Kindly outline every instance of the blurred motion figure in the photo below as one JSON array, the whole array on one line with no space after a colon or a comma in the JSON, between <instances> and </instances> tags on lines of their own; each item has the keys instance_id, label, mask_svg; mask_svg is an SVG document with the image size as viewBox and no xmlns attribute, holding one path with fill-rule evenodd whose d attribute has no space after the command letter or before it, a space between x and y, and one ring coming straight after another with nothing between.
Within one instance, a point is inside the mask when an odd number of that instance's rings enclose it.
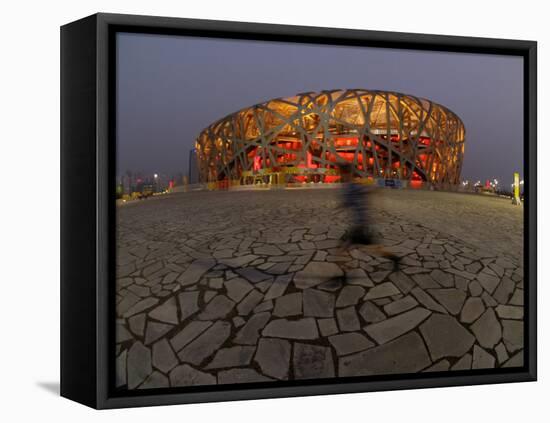
<instances>
[{"instance_id":1,"label":"blurred motion figure","mask_svg":"<svg viewBox=\"0 0 550 423\"><path fill-rule=\"evenodd\" d=\"M399 266L399 257L385 249L376 238L374 234L374 229L369 205L374 193L374 189L370 189L354 181L352 166L346 163L340 165L341 176L343 185L342 190L342 206L347 209L351 216L351 225L342 238L342 248L347 249L353 245L362 245L375 254L387 258L393 262L393 271L398 270Z\"/></svg>"}]
</instances>

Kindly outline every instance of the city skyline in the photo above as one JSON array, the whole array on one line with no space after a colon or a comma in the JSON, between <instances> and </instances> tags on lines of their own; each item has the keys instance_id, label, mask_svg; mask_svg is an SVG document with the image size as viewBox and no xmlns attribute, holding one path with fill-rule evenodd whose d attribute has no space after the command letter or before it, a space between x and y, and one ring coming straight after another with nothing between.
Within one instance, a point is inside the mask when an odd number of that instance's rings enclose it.
<instances>
[{"instance_id":1,"label":"city skyline","mask_svg":"<svg viewBox=\"0 0 550 423\"><path fill-rule=\"evenodd\" d=\"M523 176L523 75L521 58L489 55L429 52L367 48L152 35L119 34L117 90L118 104L117 131L117 173L122 174L127 170L169 174L188 173L189 153L197 136L203 128L226 115L270 98L282 97L308 91L355 87L394 90L429 99L444 105L461 117L466 127L465 157L461 178L473 180L499 179L504 186L512 181L512 172L519 171Z\"/></svg>"}]
</instances>

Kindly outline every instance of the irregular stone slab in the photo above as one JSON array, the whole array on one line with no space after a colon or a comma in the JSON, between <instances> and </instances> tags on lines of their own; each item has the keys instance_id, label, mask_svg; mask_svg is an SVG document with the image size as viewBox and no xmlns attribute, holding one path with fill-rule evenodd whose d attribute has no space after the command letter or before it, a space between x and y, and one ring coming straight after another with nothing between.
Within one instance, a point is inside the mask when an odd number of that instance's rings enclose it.
<instances>
[{"instance_id":1,"label":"irregular stone slab","mask_svg":"<svg viewBox=\"0 0 550 423\"><path fill-rule=\"evenodd\" d=\"M150 288L143 286L137 285L133 285L128 287L128 290L140 297L146 297L150 295Z\"/></svg>"},{"instance_id":2,"label":"irregular stone slab","mask_svg":"<svg viewBox=\"0 0 550 423\"><path fill-rule=\"evenodd\" d=\"M482 299L487 307L496 307L498 304L491 295L484 291L481 296Z\"/></svg>"},{"instance_id":3,"label":"irregular stone slab","mask_svg":"<svg viewBox=\"0 0 550 423\"><path fill-rule=\"evenodd\" d=\"M159 306L154 309L149 313L149 317L160 321L172 324L178 324L177 306L175 297L170 297L169 299Z\"/></svg>"},{"instance_id":4,"label":"irregular stone slab","mask_svg":"<svg viewBox=\"0 0 550 423\"><path fill-rule=\"evenodd\" d=\"M476 275L469 272L456 269L451 267L452 268L446 268L445 271L466 279L471 281L475 279Z\"/></svg>"},{"instance_id":5,"label":"irregular stone slab","mask_svg":"<svg viewBox=\"0 0 550 423\"><path fill-rule=\"evenodd\" d=\"M507 368L512 367L523 367L524 364L523 351L524 350L520 351L512 357L505 363L501 366Z\"/></svg>"},{"instance_id":6,"label":"irregular stone slab","mask_svg":"<svg viewBox=\"0 0 550 423\"><path fill-rule=\"evenodd\" d=\"M188 286L197 283L206 272L211 268L216 265L216 260L212 259L200 259L192 262L188 267L177 279L181 286Z\"/></svg>"},{"instance_id":7,"label":"irregular stone slab","mask_svg":"<svg viewBox=\"0 0 550 423\"><path fill-rule=\"evenodd\" d=\"M313 317L333 317L334 313L335 299L334 295L330 293L324 292L314 289L305 289L303 292L303 308L304 316Z\"/></svg>"},{"instance_id":8,"label":"irregular stone slab","mask_svg":"<svg viewBox=\"0 0 550 423\"><path fill-rule=\"evenodd\" d=\"M446 308L451 314L455 315L459 314L466 298L466 293L459 289L455 288L449 288L445 289L431 289L427 291L432 297Z\"/></svg>"},{"instance_id":9,"label":"irregular stone slab","mask_svg":"<svg viewBox=\"0 0 550 423\"><path fill-rule=\"evenodd\" d=\"M359 314L360 314L366 323L374 323L386 319L386 315L373 303L369 301L366 301L359 310Z\"/></svg>"},{"instance_id":10,"label":"irregular stone slab","mask_svg":"<svg viewBox=\"0 0 550 423\"><path fill-rule=\"evenodd\" d=\"M357 313L354 306L344 308L336 311L337 317L338 325L341 331L358 331L360 328L360 324Z\"/></svg>"},{"instance_id":11,"label":"irregular stone slab","mask_svg":"<svg viewBox=\"0 0 550 423\"><path fill-rule=\"evenodd\" d=\"M518 305L523 306L524 304L524 293L522 289L516 289L513 294L512 298L508 302L512 305Z\"/></svg>"},{"instance_id":12,"label":"irregular stone slab","mask_svg":"<svg viewBox=\"0 0 550 423\"><path fill-rule=\"evenodd\" d=\"M155 262L155 263L149 266L145 267L142 271L142 273L145 278L149 278L152 274L162 269L163 266L161 262Z\"/></svg>"},{"instance_id":13,"label":"irregular stone slab","mask_svg":"<svg viewBox=\"0 0 550 423\"><path fill-rule=\"evenodd\" d=\"M244 255L239 257L227 259L222 259L221 258L220 263L230 267L233 268L238 268L246 265L257 259L258 257L257 255L247 254L249 255Z\"/></svg>"},{"instance_id":14,"label":"irregular stone slab","mask_svg":"<svg viewBox=\"0 0 550 423\"><path fill-rule=\"evenodd\" d=\"M177 358L170 345L166 339L163 339L152 345L152 365L164 373L167 373L178 364Z\"/></svg>"},{"instance_id":15,"label":"irregular stone slab","mask_svg":"<svg viewBox=\"0 0 550 423\"><path fill-rule=\"evenodd\" d=\"M365 300L382 298L397 295L401 292L396 288L394 284L390 282L385 282L370 289L365 296Z\"/></svg>"},{"instance_id":16,"label":"irregular stone slab","mask_svg":"<svg viewBox=\"0 0 550 423\"><path fill-rule=\"evenodd\" d=\"M326 240L320 241L315 243L317 251L318 250L324 250L338 247L341 245L341 241L336 239L331 239L333 240Z\"/></svg>"},{"instance_id":17,"label":"irregular stone slab","mask_svg":"<svg viewBox=\"0 0 550 423\"><path fill-rule=\"evenodd\" d=\"M502 331L501 326L492 308L489 308L481 315L482 316L471 325L471 330L475 335L479 343L482 347L491 349L502 339Z\"/></svg>"},{"instance_id":18,"label":"irregular stone slab","mask_svg":"<svg viewBox=\"0 0 550 423\"><path fill-rule=\"evenodd\" d=\"M115 338L116 336L116 343L120 343L133 339L133 337L131 333L127 330L123 324L119 323L117 323L115 333L116 333Z\"/></svg>"},{"instance_id":19,"label":"irregular stone slab","mask_svg":"<svg viewBox=\"0 0 550 423\"><path fill-rule=\"evenodd\" d=\"M443 359L431 366L424 370L422 371L425 372L431 372L448 371L450 366L450 364L448 360Z\"/></svg>"},{"instance_id":20,"label":"irregular stone slab","mask_svg":"<svg viewBox=\"0 0 550 423\"><path fill-rule=\"evenodd\" d=\"M200 320L215 320L225 318L231 311L235 307L235 302L223 295L218 295L209 302L204 311L199 314L197 318Z\"/></svg>"},{"instance_id":21,"label":"irregular stone slab","mask_svg":"<svg viewBox=\"0 0 550 423\"><path fill-rule=\"evenodd\" d=\"M182 349L186 345L194 339L212 325L212 322L192 321L187 325L183 328L179 333L172 337L170 341L172 346L176 352Z\"/></svg>"},{"instance_id":22,"label":"irregular stone slab","mask_svg":"<svg viewBox=\"0 0 550 423\"><path fill-rule=\"evenodd\" d=\"M523 307L519 306L504 305L500 304L495 309L498 316L502 319L523 319Z\"/></svg>"},{"instance_id":23,"label":"irregular stone slab","mask_svg":"<svg viewBox=\"0 0 550 423\"><path fill-rule=\"evenodd\" d=\"M343 285L343 282L341 278L337 278L339 279L332 279L324 282L316 286L315 288L321 290L329 292L335 292L341 289Z\"/></svg>"},{"instance_id":24,"label":"irregular stone slab","mask_svg":"<svg viewBox=\"0 0 550 423\"><path fill-rule=\"evenodd\" d=\"M172 387L185 386L210 385L216 384L216 377L208 373L199 371L188 365L184 364L176 367L171 371L169 375L170 381Z\"/></svg>"},{"instance_id":25,"label":"irregular stone slab","mask_svg":"<svg viewBox=\"0 0 550 423\"><path fill-rule=\"evenodd\" d=\"M238 302L242 300L246 295L249 292L253 289L252 285L244 279L240 278L234 278L225 282L225 289L226 287L228 297L233 301Z\"/></svg>"},{"instance_id":26,"label":"irregular stone slab","mask_svg":"<svg viewBox=\"0 0 550 423\"><path fill-rule=\"evenodd\" d=\"M416 332L412 332L385 344L354 354L339 359L339 377L365 376L381 374L404 373L412 373L420 371L430 365L431 361L425 346L420 336Z\"/></svg>"},{"instance_id":27,"label":"irregular stone slab","mask_svg":"<svg viewBox=\"0 0 550 423\"><path fill-rule=\"evenodd\" d=\"M138 387L138 389L149 389L162 388L169 387L169 381L167 377L157 371L153 371L153 373L145 380L143 384Z\"/></svg>"},{"instance_id":28,"label":"irregular stone slab","mask_svg":"<svg viewBox=\"0 0 550 423\"><path fill-rule=\"evenodd\" d=\"M482 315L485 310L484 302L478 297L471 297L466 300L460 316L460 320L465 323L472 323Z\"/></svg>"},{"instance_id":29,"label":"irregular stone slab","mask_svg":"<svg viewBox=\"0 0 550 423\"><path fill-rule=\"evenodd\" d=\"M271 266L265 271L268 273L272 275L282 275L287 273L292 263L290 262L281 262L283 263L278 263L273 266Z\"/></svg>"},{"instance_id":30,"label":"irregular stone slab","mask_svg":"<svg viewBox=\"0 0 550 423\"><path fill-rule=\"evenodd\" d=\"M225 342L230 335L231 327L230 323L223 321L216 321L213 325L200 335L193 341L182 349L178 354L178 358L183 362L195 365L199 365L214 352L218 350L221 345Z\"/></svg>"},{"instance_id":31,"label":"irregular stone slab","mask_svg":"<svg viewBox=\"0 0 550 423\"><path fill-rule=\"evenodd\" d=\"M443 245L443 246L447 251L448 253L453 255L454 256L455 256L460 253L460 250L458 250L452 246L448 244Z\"/></svg>"},{"instance_id":32,"label":"irregular stone slab","mask_svg":"<svg viewBox=\"0 0 550 423\"><path fill-rule=\"evenodd\" d=\"M507 277L503 277L500 282L493 294L494 299L501 304L507 304L515 289L515 283L511 279Z\"/></svg>"},{"instance_id":33,"label":"irregular stone slab","mask_svg":"<svg viewBox=\"0 0 550 423\"><path fill-rule=\"evenodd\" d=\"M481 271L482 265L478 262L473 262L465 267L465 269L469 272L473 274L475 274L479 272L480 269Z\"/></svg>"},{"instance_id":34,"label":"irregular stone slab","mask_svg":"<svg viewBox=\"0 0 550 423\"><path fill-rule=\"evenodd\" d=\"M217 259L228 259L232 257L234 252L234 250L230 249L225 249L221 250L218 250L213 253L212 256Z\"/></svg>"},{"instance_id":35,"label":"irregular stone slab","mask_svg":"<svg viewBox=\"0 0 550 423\"><path fill-rule=\"evenodd\" d=\"M362 299L365 294L365 289L360 286L346 285L341 291L336 302L336 307L340 308L341 307L345 307L355 305Z\"/></svg>"},{"instance_id":36,"label":"irregular stone slab","mask_svg":"<svg viewBox=\"0 0 550 423\"><path fill-rule=\"evenodd\" d=\"M433 313L425 322L420 325L420 330L428 347L431 356L434 361L446 357L461 357L471 348L475 340L474 336L466 329L452 316Z\"/></svg>"},{"instance_id":37,"label":"irregular stone slab","mask_svg":"<svg viewBox=\"0 0 550 423\"><path fill-rule=\"evenodd\" d=\"M223 286L224 279L222 278L210 278L209 280L209 284L210 288L217 290L222 288Z\"/></svg>"},{"instance_id":38,"label":"irregular stone slab","mask_svg":"<svg viewBox=\"0 0 550 423\"><path fill-rule=\"evenodd\" d=\"M329 341L336 351L338 356L345 355L362 351L375 346L375 344L369 340L363 335L357 332L348 333L331 336L329 337Z\"/></svg>"},{"instance_id":39,"label":"irregular stone slab","mask_svg":"<svg viewBox=\"0 0 550 423\"><path fill-rule=\"evenodd\" d=\"M248 315L262 300L264 296L259 290L253 289L237 306L237 310L239 315L244 316Z\"/></svg>"},{"instance_id":40,"label":"irregular stone slab","mask_svg":"<svg viewBox=\"0 0 550 423\"><path fill-rule=\"evenodd\" d=\"M253 309L254 313L258 313L266 311L269 311L273 309L273 301L269 300L271 301L265 301L260 304Z\"/></svg>"},{"instance_id":41,"label":"irregular stone slab","mask_svg":"<svg viewBox=\"0 0 550 423\"><path fill-rule=\"evenodd\" d=\"M265 246L259 247L254 248L253 250L256 255L278 256L283 254L283 253L277 246L273 245L266 244Z\"/></svg>"},{"instance_id":42,"label":"irregular stone slab","mask_svg":"<svg viewBox=\"0 0 550 423\"><path fill-rule=\"evenodd\" d=\"M288 379L288 374L290 362L291 348L290 342L280 339L263 338L259 340L257 352L254 359L258 364L264 374L280 380L284 380Z\"/></svg>"},{"instance_id":43,"label":"irregular stone slab","mask_svg":"<svg viewBox=\"0 0 550 423\"><path fill-rule=\"evenodd\" d=\"M444 272L438 269L434 269L430 274L431 277L437 282L444 287L449 288L454 287L454 279L453 275L447 272Z\"/></svg>"},{"instance_id":44,"label":"irregular stone slab","mask_svg":"<svg viewBox=\"0 0 550 423\"><path fill-rule=\"evenodd\" d=\"M234 346L236 347L223 348L218 351L211 362L206 367L206 369L213 369L233 367L240 367L248 365L251 360L256 348L251 346Z\"/></svg>"},{"instance_id":45,"label":"irregular stone slab","mask_svg":"<svg viewBox=\"0 0 550 423\"><path fill-rule=\"evenodd\" d=\"M456 362L451 368L451 370L467 370L471 369L472 363L472 355L469 353L467 353Z\"/></svg>"},{"instance_id":46,"label":"irregular stone slab","mask_svg":"<svg viewBox=\"0 0 550 423\"><path fill-rule=\"evenodd\" d=\"M389 318L380 322L371 324L365 327L364 329L370 337L374 339L379 344L384 344L394 339L411 330L418 325L432 314L432 312L424 308L419 307L391 318Z\"/></svg>"},{"instance_id":47,"label":"irregular stone slab","mask_svg":"<svg viewBox=\"0 0 550 423\"><path fill-rule=\"evenodd\" d=\"M421 304L425 307L433 311L439 312L444 314L448 313L445 308L438 303L425 291L419 287L414 287L411 293L418 301Z\"/></svg>"},{"instance_id":48,"label":"irregular stone slab","mask_svg":"<svg viewBox=\"0 0 550 423\"><path fill-rule=\"evenodd\" d=\"M318 319L317 322L322 336L326 337L338 333L338 328L336 322L336 320L332 318L329 318L325 319Z\"/></svg>"},{"instance_id":49,"label":"irregular stone slab","mask_svg":"<svg viewBox=\"0 0 550 423\"><path fill-rule=\"evenodd\" d=\"M260 271L253 267L247 267L243 268L234 270L240 275L249 281L253 283L257 283L262 281L267 280L272 278L272 276Z\"/></svg>"},{"instance_id":50,"label":"irregular stone slab","mask_svg":"<svg viewBox=\"0 0 550 423\"><path fill-rule=\"evenodd\" d=\"M238 328L244 325L246 322L243 318L239 316L234 316L232 320L233 324L236 328Z\"/></svg>"},{"instance_id":51,"label":"irregular stone slab","mask_svg":"<svg viewBox=\"0 0 550 423\"><path fill-rule=\"evenodd\" d=\"M418 285L423 289L439 288L442 286L436 282L430 275L422 273L412 275L412 278L416 283Z\"/></svg>"},{"instance_id":52,"label":"irregular stone slab","mask_svg":"<svg viewBox=\"0 0 550 423\"><path fill-rule=\"evenodd\" d=\"M145 327L146 318L146 314L142 312L142 314L135 315L128 319L128 324L130 329L132 333L139 336L143 336Z\"/></svg>"},{"instance_id":53,"label":"irregular stone slab","mask_svg":"<svg viewBox=\"0 0 550 423\"><path fill-rule=\"evenodd\" d=\"M385 280L390 273L390 271L384 271L379 271L370 273L369 276L372 280L373 281L378 284L379 283Z\"/></svg>"},{"instance_id":54,"label":"irregular stone slab","mask_svg":"<svg viewBox=\"0 0 550 423\"><path fill-rule=\"evenodd\" d=\"M317 326L314 318L302 318L304 319L294 320L280 319L272 320L263 330L262 336L291 339L315 339L319 337Z\"/></svg>"},{"instance_id":55,"label":"irregular stone slab","mask_svg":"<svg viewBox=\"0 0 550 423\"><path fill-rule=\"evenodd\" d=\"M218 384L226 384L249 383L262 382L274 380L260 374L256 371L252 369L246 368L242 369L233 369L220 371L218 374Z\"/></svg>"},{"instance_id":56,"label":"irregular stone slab","mask_svg":"<svg viewBox=\"0 0 550 423\"><path fill-rule=\"evenodd\" d=\"M134 283L134 279L132 278L117 278L116 283L117 287L117 291L122 288L126 287Z\"/></svg>"},{"instance_id":57,"label":"irregular stone slab","mask_svg":"<svg viewBox=\"0 0 550 423\"><path fill-rule=\"evenodd\" d=\"M126 365L127 355L128 351L124 350L117 356L115 365L116 365L115 379L116 386L119 387L123 386L127 384Z\"/></svg>"},{"instance_id":58,"label":"irregular stone slab","mask_svg":"<svg viewBox=\"0 0 550 423\"><path fill-rule=\"evenodd\" d=\"M199 291L191 291L187 292L183 292L178 295L178 299L180 307L180 315L181 321L183 321L198 311L199 309L198 305Z\"/></svg>"},{"instance_id":59,"label":"irregular stone slab","mask_svg":"<svg viewBox=\"0 0 550 423\"><path fill-rule=\"evenodd\" d=\"M495 263L489 263L487 266L501 278L504 274L504 269L497 264Z\"/></svg>"},{"instance_id":60,"label":"irregular stone slab","mask_svg":"<svg viewBox=\"0 0 550 423\"><path fill-rule=\"evenodd\" d=\"M275 306L273 312L274 316L281 317L300 315L302 314L302 292L297 292L299 293L294 293L285 295L276 299Z\"/></svg>"},{"instance_id":61,"label":"irregular stone slab","mask_svg":"<svg viewBox=\"0 0 550 423\"><path fill-rule=\"evenodd\" d=\"M145 334L145 345L148 345L154 342L163 336L175 327L172 325L161 323L150 321L148 321Z\"/></svg>"},{"instance_id":62,"label":"irregular stone slab","mask_svg":"<svg viewBox=\"0 0 550 423\"><path fill-rule=\"evenodd\" d=\"M264 293L270 288L274 281L268 280L257 283L255 286L257 289Z\"/></svg>"},{"instance_id":63,"label":"irregular stone slab","mask_svg":"<svg viewBox=\"0 0 550 423\"><path fill-rule=\"evenodd\" d=\"M306 289L317 285L333 278L342 277L344 274L341 268L336 263L322 262L309 262L303 270L296 273L294 277L294 284L299 289Z\"/></svg>"},{"instance_id":64,"label":"irregular stone slab","mask_svg":"<svg viewBox=\"0 0 550 423\"><path fill-rule=\"evenodd\" d=\"M503 341L508 351L512 353L524 347L523 322L515 320L502 320L503 334Z\"/></svg>"},{"instance_id":65,"label":"irregular stone slab","mask_svg":"<svg viewBox=\"0 0 550 423\"><path fill-rule=\"evenodd\" d=\"M346 283L353 285L357 285L365 287L373 287L374 285L373 281L369 278L366 272L360 268L348 270L345 275Z\"/></svg>"},{"instance_id":66,"label":"irregular stone slab","mask_svg":"<svg viewBox=\"0 0 550 423\"><path fill-rule=\"evenodd\" d=\"M487 352L482 348L474 344L473 355L472 369L494 368L495 363L495 359L492 355Z\"/></svg>"},{"instance_id":67,"label":"irregular stone slab","mask_svg":"<svg viewBox=\"0 0 550 423\"><path fill-rule=\"evenodd\" d=\"M151 356L151 351L140 342L139 341L134 343L128 352L127 363L127 373L128 389L134 389L143 382L152 371Z\"/></svg>"},{"instance_id":68,"label":"irregular stone slab","mask_svg":"<svg viewBox=\"0 0 550 423\"><path fill-rule=\"evenodd\" d=\"M406 267L402 269L402 272L408 275L413 275L421 273L425 273L430 272L430 268L426 267L425 267L409 266L411 267Z\"/></svg>"},{"instance_id":69,"label":"irregular stone slab","mask_svg":"<svg viewBox=\"0 0 550 423\"><path fill-rule=\"evenodd\" d=\"M515 269L516 267L510 260L500 257L495 261L495 263L496 265L501 267L505 269Z\"/></svg>"},{"instance_id":70,"label":"irregular stone slab","mask_svg":"<svg viewBox=\"0 0 550 423\"><path fill-rule=\"evenodd\" d=\"M471 281L468 286L469 291L472 296L476 297L480 296L483 292L483 289L481 285L478 281L474 280L475 281Z\"/></svg>"},{"instance_id":71,"label":"irregular stone slab","mask_svg":"<svg viewBox=\"0 0 550 423\"><path fill-rule=\"evenodd\" d=\"M508 360L509 356L507 351L506 348L502 342L501 342L494 349L497 355L497 357L498 363L502 363Z\"/></svg>"},{"instance_id":72,"label":"irregular stone slab","mask_svg":"<svg viewBox=\"0 0 550 423\"><path fill-rule=\"evenodd\" d=\"M216 291L209 290L204 292L204 302L207 303L214 297L218 294L217 293Z\"/></svg>"},{"instance_id":73,"label":"irregular stone slab","mask_svg":"<svg viewBox=\"0 0 550 423\"><path fill-rule=\"evenodd\" d=\"M393 272L389 277L390 281L394 283L403 294L408 294L416 285L414 281L408 276L402 272Z\"/></svg>"},{"instance_id":74,"label":"irregular stone slab","mask_svg":"<svg viewBox=\"0 0 550 423\"><path fill-rule=\"evenodd\" d=\"M401 313L408 310L412 309L418 305L418 303L412 296L408 295L407 296L395 301L384 306L384 310L389 316Z\"/></svg>"},{"instance_id":75,"label":"irregular stone slab","mask_svg":"<svg viewBox=\"0 0 550 423\"><path fill-rule=\"evenodd\" d=\"M335 376L334 363L331 350L331 348L301 343L296 342L294 346L293 362L294 378L299 379L331 378Z\"/></svg>"},{"instance_id":76,"label":"irregular stone slab","mask_svg":"<svg viewBox=\"0 0 550 423\"><path fill-rule=\"evenodd\" d=\"M281 275L277 277L270 287L265 296L263 300L270 300L282 296L285 292L289 284L292 280L292 275Z\"/></svg>"},{"instance_id":77,"label":"irregular stone slab","mask_svg":"<svg viewBox=\"0 0 550 423\"><path fill-rule=\"evenodd\" d=\"M488 274L483 272L480 272L477 276L477 280L481 285L489 294L493 294L496 288L499 283L499 278Z\"/></svg>"},{"instance_id":78,"label":"irregular stone slab","mask_svg":"<svg viewBox=\"0 0 550 423\"><path fill-rule=\"evenodd\" d=\"M125 312L121 315L126 318L142 312L148 309L157 304L159 300L158 299L153 297L149 297L142 300L138 302L131 307Z\"/></svg>"},{"instance_id":79,"label":"irregular stone slab","mask_svg":"<svg viewBox=\"0 0 550 423\"><path fill-rule=\"evenodd\" d=\"M250 345L255 345L260 335L260 331L265 327L271 316L270 312L264 312L253 315L239 331L235 337L233 342L237 344Z\"/></svg>"}]
</instances>

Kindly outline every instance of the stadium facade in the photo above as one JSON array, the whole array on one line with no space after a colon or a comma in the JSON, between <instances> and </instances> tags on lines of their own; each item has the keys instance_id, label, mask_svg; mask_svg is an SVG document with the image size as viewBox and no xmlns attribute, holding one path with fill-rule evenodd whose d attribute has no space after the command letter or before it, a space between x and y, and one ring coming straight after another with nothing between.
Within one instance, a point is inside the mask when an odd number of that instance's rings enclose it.
<instances>
[{"instance_id":1,"label":"stadium facade","mask_svg":"<svg viewBox=\"0 0 550 423\"><path fill-rule=\"evenodd\" d=\"M304 93L291 97L274 99L235 112L213 123L200 133L195 143L200 181L244 185L262 183L278 184L307 182L328 183L339 181L339 163L351 164L356 177L371 179L400 179L413 185L422 183L455 185L459 183L464 151L465 129L461 119L446 107L425 99L395 92L349 89Z\"/></svg>"}]
</instances>

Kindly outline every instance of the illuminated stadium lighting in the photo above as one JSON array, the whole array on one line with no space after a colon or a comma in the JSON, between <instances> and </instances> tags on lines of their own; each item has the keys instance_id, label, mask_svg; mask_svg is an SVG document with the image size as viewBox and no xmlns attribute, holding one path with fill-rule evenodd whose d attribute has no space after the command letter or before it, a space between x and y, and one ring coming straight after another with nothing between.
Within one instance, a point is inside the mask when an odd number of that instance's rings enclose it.
<instances>
[{"instance_id":1,"label":"illuminated stadium lighting","mask_svg":"<svg viewBox=\"0 0 550 423\"><path fill-rule=\"evenodd\" d=\"M215 122L203 130L195 140L200 182L231 181L238 184L254 184L258 177L274 179L285 182L337 182L340 177L340 164L350 164L355 177L392 177L409 181L441 183L459 185L464 151L465 129L459 117L445 107L425 99L393 92L353 89L300 94L292 97L274 99L240 110Z\"/></svg>"}]
</instances>

